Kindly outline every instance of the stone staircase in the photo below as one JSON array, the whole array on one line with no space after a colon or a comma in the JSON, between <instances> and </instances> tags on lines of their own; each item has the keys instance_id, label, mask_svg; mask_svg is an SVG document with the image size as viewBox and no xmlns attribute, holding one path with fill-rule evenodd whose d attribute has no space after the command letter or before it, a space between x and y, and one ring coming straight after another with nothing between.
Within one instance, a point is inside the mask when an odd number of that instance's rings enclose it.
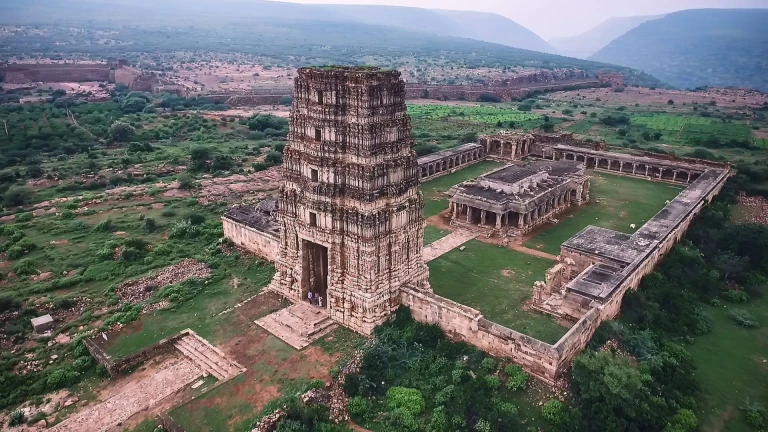
<instances>
[{"instance_id":1,"label":"stone staircase","mask_svg":"<svg viewBox=\"0 0 768 432\"><path fill-rule=\"evenodd\" d=\"M223 381L237 375L246 369L242 366L226 357L222 352L194 333L190 333L177 340L174 344L175 347L205 372L216 377L219 381Z\"/></svg>"},{"instance_id":2,"label":"stone staircase","mask_svg":"<svg viewBox=\"0 0 768 432\"><path fill-rule=\"evenodd\" d=\"M329 317L326 309L310 305L304 302L299 302L259 319L255 323L298 350L303 348L337 328L337 324Z\"/></svg>"}]
</instances>

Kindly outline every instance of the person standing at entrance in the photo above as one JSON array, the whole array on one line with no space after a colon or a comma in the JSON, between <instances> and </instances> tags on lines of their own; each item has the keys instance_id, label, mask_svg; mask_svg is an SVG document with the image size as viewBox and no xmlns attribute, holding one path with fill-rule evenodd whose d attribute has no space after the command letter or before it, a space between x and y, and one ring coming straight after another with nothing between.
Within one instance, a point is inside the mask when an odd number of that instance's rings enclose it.
<instances>
[{"instance_id":1,"label":"person standing at entrance","mask_svg":"<svg viewBox=\"0 0 768 432\"><path fill-rule=\"evenodd\" d=\"M323 298L324 297L320 296L318 298L318 303L319 307L323 308Z\"/></svg>"},{"instance_id":2,"label":"person standing at entrance","mask_svg":"<svg viewBox=\"0 0 768 432\"><path fill-rule=\"evenodd\" d=\"M311 304L313 304L313 294L310 290L307 295L308 301Z\"/></svg>"}]
</instances>

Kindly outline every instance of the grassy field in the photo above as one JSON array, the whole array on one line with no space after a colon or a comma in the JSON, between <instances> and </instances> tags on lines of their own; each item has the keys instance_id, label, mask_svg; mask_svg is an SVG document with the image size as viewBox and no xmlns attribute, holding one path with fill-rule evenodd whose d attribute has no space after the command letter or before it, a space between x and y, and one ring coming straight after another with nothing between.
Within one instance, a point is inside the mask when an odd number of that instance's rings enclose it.
<instances>
[{"instance_id":1,"label":"grassy field","mask_svg":"<svg viewBox=\"0 0 768 432\"><path fill-rule=\"evenodd\" d=\"M433 216L447 209L448 205L448 201L446 193L452 186L462 182L479 176L490 170L503 166L502 163L491 161L482 161L453 173L423 183L420 187L425 199L425 207L424 211L425 217Z\"/></svg>"},{"instance_id":2,"label":"grassy field","mask_svg":"<svg viewBox=\"0 0 768 432\"><path fill-rule=\"evenodd\" d=\"M593 225L628 233L634 232L630 225L635 224L638 229L664 207L666 201L674 198L683 189L677 186L635 178L592 172L590 203L559 218L559 223L553 226L548 225L523 244L527 247L537 249L553 254L558 254L562 243L587 226Z\"/></svg>"},{"instance_id":3,"label":"grassy field","mask_svg":"<svg viewBox=\"0 0 768 432\"><path fill-rule=\"evenodd\" d=\"M424 241L424 245L430 244L448 235L450 232L446 230L442 230L430 225L425 226Z\"/></svg>"},{"instance_id":4,"label":"grassy field","mask_svg":"<svg viewBox=\"0 0 768 432\"><path fill-rule=\"evenodd\" d=\"M694 344L686 347L692 357L697 368L696 377L701 386L701 393L699 409L700 431L748 432L757 430L746 423L743 412L739 410L745 399L768 406L768 298L763 298L744 305L731 305L716 307L705 305L705 311L713 320L713 329L711 333L697 337ZM733 308L746 309L756 318L760 325L758 329L740 328L728 318L728 310Z\"/></svg>"},{"instance_id":5,"label":"grassy field","mask_svg":"<svg viewBox=\"0 0 768 432\"><path fill-rule=\"evenodd\" d=\"M709 117L689 116L662 114L652 114L650 115L634 115L631 119L631 124L662 132L669 139L680 139L687 140L693 138L706 138L712 136L725 140L751 140L752 134L751 129L748 125L741 123L728 123Z\"/></svg>"},{"instance_id":6,"label":"grassy field","mask_svg":"<svg viewBox=\"0 0 768 432\"><path fill-rule=\"evenodd\" d=\"M516 127L529 129L538 126L541 122L541 115L528 112L522 112L513 107L501 106L461 106L439 105L426 105L412 104L408 106L408 111L411 116L415 118L438 119L456 119L495 124L502 122L504 126L508 126L510 122L514 122Z\"/></svg>"},{"instance_id":7,"label":"grassy field","mask_svg":"<svg viewBox=\"0 0 768 432\"><path fill-rule=\"evenodd\" d=\"M531 296L534 281L543 279L546 270L553 265L553 261L532 256L475 240L465 243L466 248L463 252L455 249L429 263L430 273L430 282L435 293L481 311L487 319L545 342L554 343L569 330L559 325L548 316L522 310L522 306Z\"/></svg>"}]
</instances>

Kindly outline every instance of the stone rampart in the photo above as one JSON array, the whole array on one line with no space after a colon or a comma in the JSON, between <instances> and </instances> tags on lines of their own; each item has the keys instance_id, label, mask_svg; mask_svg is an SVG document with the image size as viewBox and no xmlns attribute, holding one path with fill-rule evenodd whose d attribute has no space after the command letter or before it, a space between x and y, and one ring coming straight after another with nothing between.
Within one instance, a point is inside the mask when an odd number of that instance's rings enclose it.
<instances>
[{"instance_id":1,"label":"stone rampart","mask_svg":"<svg viewBox=\"0 0 768 432\"><path fill-rule=\"evenodd\" d=\"M277 257L279 250L279 237L275 234L248 226L241 222L226 217L222 217L224 233L225 237L232 241L236 245L242 247L260 257L270 262L274 263Z\"/></svg>"},{"instance_id":2,"label":"stone rampart","mask_svg":"<svg viewBox=\"0 0 768 432\"><path fill-rule=\"evenodd\" d=\"M74 82L97 81L110 81L110 67L107 63L101 64L68 64L56 63L54 64L10 64L0 67L0 74L4 79L5 82L13 84L23 84L35 82Z\"/></svg>"},{"instance_id":3,"label":"stone rampart","mask_svg":"<svg viewBox=\"0 0 768 432\"><path fill-rule=\"evenodd\" d=\"M556 352L551 345L545 343L520 333L486 320L479 311L431 293L410 287L403 287L400 292L400 303L409 307L414 319L420 322L439 326L451 340L465 342L493 355L510 359L521 366L529 373L550 384L554 383L559 363Z\"/></svg>"},{"instance_id":4,"label":"stone rampart","mask_svg":"<svg viewBox=\"0 0 768 432\"><path fill-rule=\"evenodd\" d=\"M582 78L549 83L533 84L516 87L511 86L451 85L406 84L406 99L460 100L477 101L483 94L489 94L497 97L504 101L509 101L526 97L536 92L546 92L564 90L571 88L587 88L604 86L599 80Z\"/></svg>"}]
</instances>

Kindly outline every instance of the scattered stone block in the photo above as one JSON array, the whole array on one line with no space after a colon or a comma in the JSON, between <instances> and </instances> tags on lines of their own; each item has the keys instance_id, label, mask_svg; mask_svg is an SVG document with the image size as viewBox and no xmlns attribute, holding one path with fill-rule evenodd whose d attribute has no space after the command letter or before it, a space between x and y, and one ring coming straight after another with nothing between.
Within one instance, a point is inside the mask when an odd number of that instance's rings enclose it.
<instances>
[{"instance_id":1,"label":"scattered stone block","mask_svg":"<svg viewBox=\"0 0 768 432\"><path fill-rule=\"evenodd\" d=\"M50 314L47 314L33 319L32 318L31 323L35 332L38 333L43 333L46 331L53 329L54 325L54 321Z\"/></svg>"}]
</instances>

